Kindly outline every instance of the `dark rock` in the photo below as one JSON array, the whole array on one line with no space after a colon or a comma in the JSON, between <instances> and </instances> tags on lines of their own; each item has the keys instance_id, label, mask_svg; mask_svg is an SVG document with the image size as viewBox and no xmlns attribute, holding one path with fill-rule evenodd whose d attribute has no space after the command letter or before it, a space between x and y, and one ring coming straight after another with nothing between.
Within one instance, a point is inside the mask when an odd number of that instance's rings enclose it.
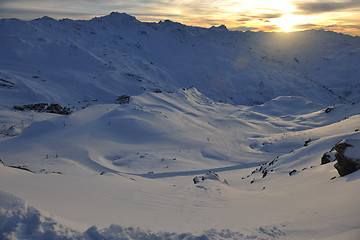
<instances>
[{"instance_id":1,"label":"dark rock","mask_svg":"<svg viewBox=\"0 0 360 240\"><path fill-rule=\"evenodd\" d=\"M67 115L71 114L71 112L70 108L62 107L58 104L56 104L52 103L51 105L47 107L46 112L51 113L53 113L63 115Z\"/></svg>"},{"instance_id":2,"label":"dark rock","mask_svg":"<svg viewBox=\"0 0 360 240\"><path fill-rule=\"evenodd\" d=\"M197 176L193 178L193 183L196 184L199 182L203 181L201 180L199 180L201 179Z\"/></svg>"},{"instance_id":3,"label":"dark rock","mask_svg":"<svg viewBox=\"0 0 360 240\"><path fill-rule=\"evenodd\" d=\"M195 184L196 184L200 182L202 182L206 180L212 180L219 181L223 183L228 184L226 180L222 181L220 179L219 175L212 171L210 171L205 174L201 176L197 176L193 178L194 185Z\"/></svg>"},{"instance_id":4,"label":"dark rock","mask_svg":"<svg viewBox=\"0 0 360 240\"><path fill-rule=\"evenodd\" d=\"M0 164L4 166L5 166L4 162L0 159Z\"/></svg>"},{"instance_id":5,"label":"dark rock","mask_svg":"<svg viewBox=\"0 0 360 240\"><path fill-rule=\"evenodd\" d=\"M327 153L324 153L321 159L321 165L322 165L326 164L330 162L330 156L329 152L325 152Z\"/></svg>"},{"instance_id":6,"label":"dark rock","mask_svg":"<svg viewBox=\"0 0 360 240\"><path fill-rule=\"evenodd\" d=\"M0 77L0 88L5 88L9 89L14 88L15 84L11 82L4 79L1 79Z\"/></svg>"},{"instance_id":7,"label":"dark rock","mask_svg":"<svg viewBox=\"0 0 360 240\"><path fill-rule=\"evenodd\" d=\"M334 107L327 107L324 111L325 113L329 113L335 109Z\"/></svg>"},{"instance_id":8,"label":"dark rock","mask_svg":"<svg viewBox=\"0 0 360 240\"><path fill-rule=\"evenodd\" d=\"M33 173L35 173L29 169L25 167L19 166L9 166L10 168L14 168L26 171Z\"/></svg>"},{"instance_id":9,"label":"dark rock","mask_svg":"<svg viewBox=\"0 0 360 240\"><path fill-rule=\"evenodd\" d=\"M38 111L36 112L41 112L45 111L45 108L49 105L46 103L36 103L38 104L33 104L23 105L23 108L29 110Z\"/></svg>"},{"instance_id":10,"label":"dark rock","mask_svg":"<svg viewBox=\"0 0 360 240\"><path fill-rule=\"evenodd\" d=\"M13 108L21 111L30 110L38 112L42 112L53 113L63 115L67 115L71 114L72 110L71 112L70 108L62 107L58 104L52 103L50 105L47 103L37 103L35 104L29 104L21 106L14 106Z\"/></svg>"},{"instance_id":11,"label":"dark rock","mask_svg":"<svg viewBox=\"0 0 360 240\"><path fill-rule=\"evenodd\" d=\"M293 171L289 172L290 177L291 176L297 172L297 170L291 170Z\"/></svg>"},{"instance_id":12,"label":"dark rock","mask_svg":"<svg viewBox=\"0 0 360 240\"><path fill-rule=\"evenodd\" d=\"M346 149L350 147L354 147L353 145L347 142L349 140L345 140L338 143L334 146L335 152L336 150L335 157L337 161L337 162L334 166L337 170L340 176L344 176L348 174L352 173L360 169L360 155L358 159L350 158L344 155Z\"/></svg>"},{"instance_id":13,"label":"dark rock","mask_svg":"<svg viewBox=\"0 0 360 240\"><path fill-rule=\"evenodd\" d=\"M16 104L13 108L16 110L23 111L26 109L22 106L16 106Z\"/></svg>"},{"instance_id":14,"label":"dark rock","mask_svg":"<svg viewBox=\"0 0 360 240\"><path fill-rule=\"evenodd\" d=\"M312 140L311 138L307 140L306 140L304 144L304 146L308 146L309 144Z\"/></svg>"},{"instance_id":15,"label":"dark rock","mask_svg":"<svg viewBox=\"0 0 360 240\"><path fill-rule=\"evenodd\" d=\"M119 96L116 100L117 103L121 105L124 104L129 104L130 102L130 96L126 95L123 95Z\"/></svg>"},{"instance_id":16,"label":"dark rock","mask_svg":"<svg viewBox=\"0 0 360 240\"><path fill-rule=\"evenodd\" d=\"M162 93L162 90L160 89L155 89L154 92L157 93Z\"/></svg>"}]
</instances>

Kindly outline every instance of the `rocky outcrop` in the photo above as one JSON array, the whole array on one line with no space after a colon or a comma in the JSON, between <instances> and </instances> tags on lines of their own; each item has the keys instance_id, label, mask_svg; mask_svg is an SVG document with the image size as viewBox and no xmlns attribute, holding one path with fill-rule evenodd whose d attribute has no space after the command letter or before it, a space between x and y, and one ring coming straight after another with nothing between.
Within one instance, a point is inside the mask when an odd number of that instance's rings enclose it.
<instances>
[{"instance_id":1,"label":"rocky outcrop","mask_svg":"<svg viewBox=\"0 0 360 240\"><path fill-rule=\"evenodd\" d=\"M328 152L324 153L321 159L321 165L329 163L335 161L337 161L334 166L337 170L340 176L344 176L348 174L352 173L360 169L360 139L345 139L335 144L336 145Z\"/></svg>"},{"instance_id":2,"label":"rocky outcrop","mask_svg":"<svg viewBox=\"0 0 360 240\"><path fill-rule=\"evenodd\" d=\"M329 152L324 153L321 159L321 165L322 165L332 162L336 160L335 158L335 154L334 150L335 152L334 148Z\"/></svg>"},{"instance_id":3,"label":"rocky outcrop","mask_svg":"<svg viewBox=\"0 0 360 240\"><path fill-rule=\"evenodd\" d=\"M348 174L352 173L360 169L360 158L359 154L360 150L358 149L360 145L358 147L357 143L360 143L360 140L350 139L351 140L346 139L338 143L334 146L335 152L336 150L335 156L335 160L336 158L337 162L334 166L337 170L340 175L340 176L344 176Z\"/></svg>"},{"instance_id":4,"label":"rocky outcrop","mask_svg":"<svg viewBox=\"0 0 360 240\"><path fill-rule=\"evenodd\" d=\"M28 110L30 110L38 112L44 112L58 114L63 115L67 115L71 114L71 112L70 108L63 107L58 104L52 103L50 105L47 103L38 103L34 104L30 104L19 106L14 106L14 109L17 110L23 111Z\"/></svg>"},{"instance_id":5,"label":"rocky outcrop","mask_svg":"<svg viewBox=\"0 0 360 240\"><path fill-rule=\"evenodd\" d=\"M116 103L117 103L121 105L124 104L129 104L130 102L130 96L126 95L122 95L118 97L117 96Z\"/></svg>"},{"instance_id":6,"label":"rocky outcrop","mask_svg":"<svg viewBox=\"0 0 360 240\"><path fill-rule=\"evenodd\" d=\"M220 179L219 175L212 171L210 171L205 174L201 176L197 176L193 178L193 183L195 184L203 182L206 180L213 180L221 182L228 185L228 183L226 179L222 180L224 181L220 180Z\"/></svg>"},{"instance_id":7,"label":"rocky outcrop","mask_svg":"<svg viewBox=\"0 0 360 240\"><path fill-rule=\"evenodd\" d=\"M3 132L5 136L7 136L12 137L17 136L21 133L21 129L18 128L14 126L11 126Z\"/></svg>"},{"instance_id":8,"label":"rocky outcrop","mask_svg":"<svg viewBox=\"0 0 360 240\"><path fill-rule=\"evenodd\" d=\"M295 174L296 172L297 174L297 170L293 169L295 170L291 170L293 171L289 172L289 176L291 176Z\"/></svg>"}]
</instances>

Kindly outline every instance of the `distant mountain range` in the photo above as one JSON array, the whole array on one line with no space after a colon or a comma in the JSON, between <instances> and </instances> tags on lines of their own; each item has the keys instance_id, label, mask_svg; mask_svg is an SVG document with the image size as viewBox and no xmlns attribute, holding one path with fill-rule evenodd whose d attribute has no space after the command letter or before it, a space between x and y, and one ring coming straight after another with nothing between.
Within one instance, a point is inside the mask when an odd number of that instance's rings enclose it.
<instances>
[{"instance_id":1,"label":"distant mountain range","mask_svg":"<svg viewBox=\"0 0 360 240\"><path fill-rule=\"evenodd\" d=\"M250 105L261 104L279 96L301 96L316 102L329 105L350 102L359 102L360 96L360 38L337 33L313 30L304 32L284 33L247 32L229 31L225 26L206 28L186 26L169 20L157 23L147 23L138 21L135 17L122 13L114 12L107 16L92 19L88 21L64 19L58 21L48 17L27 21L15 19L0 19L0 84L1 106L10 107L14 105L44 102L52 102L77 108L84 107L89 102L107 103L114 102L119 95L138 95L144 92L174 91L179 88L194 86L204 94L214 100L235 104Z\"/></svg>"}]
</instances>

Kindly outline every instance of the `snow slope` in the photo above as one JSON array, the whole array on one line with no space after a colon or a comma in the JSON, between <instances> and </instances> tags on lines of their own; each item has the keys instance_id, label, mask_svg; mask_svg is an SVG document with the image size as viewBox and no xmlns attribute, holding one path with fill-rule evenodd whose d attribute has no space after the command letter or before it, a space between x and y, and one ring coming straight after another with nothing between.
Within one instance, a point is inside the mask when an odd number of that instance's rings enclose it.
<instances>
[{"instance_id":1,"label":"snow slope","mask_svg":"<svg viewBox=\"0 0 360 240\"><path fill-rule=\"evenodd\" d=\"M232 32L223 27L207 29L186 26L168 21L157 23L143 23L126 14L113 13L108 16L87 21L55 20L46 17L26 22L14 19L0 20L1 36L0 79L0 157L5 166L0 165L0 239L343 239L356 240L360 234L360 187L360 171L341 178L331 163L321 166L321 156L338 142L346 138L358 143L360 126L359 87L359 38L329 32L313 31L288 34ZM43 112L14 110L13 106L40 102L57 103L72 109L72 115L62 115ZM130 95L129 104L116 104L116 98L122 95ZM351 156L358 154L358 149L352 149Z\"/></svg>"}]
</instances>

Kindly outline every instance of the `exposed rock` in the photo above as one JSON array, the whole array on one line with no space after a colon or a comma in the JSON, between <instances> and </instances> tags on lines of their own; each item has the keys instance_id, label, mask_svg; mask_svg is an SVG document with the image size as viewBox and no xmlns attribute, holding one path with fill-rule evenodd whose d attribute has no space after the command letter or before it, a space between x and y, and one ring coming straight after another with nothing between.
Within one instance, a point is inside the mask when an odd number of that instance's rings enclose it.
<instances>
[{"instance_id":1,"label":"exposed rock","mask_svg":"<svg viewBox=\"0 0 360 240\"><path fill-rule=\"evenodd\" d=\"M154 92L157 93L162 93L162 90L160 89L155 89Z\"/></svg>"},{"instance_id":2,"label":"exposed rock","mask_svg":"<svg viewBox=\"0 0 360 240\"><path fill-rule=\"evenodd\" d=\"M332 147L332 148L329 152L325 152L321 158L321 165L322 165L332 162L336 160L335 155L336 152L334 147Z\"/></svg>"},{"instance_id":3,"label":"exposed rock","mask_svg":"<svg viewBox=\"0 0 360 240\"><path fill-rule=\"evenodd\" d=\"M267 170L263 170L263 174L262 178L265 178L268 172Z\"/></svg>"},{"instance_id":4,"label":"exposed rock","mask_svg":"<svg viewBox=\"0 0 360 240\"><path fill-rule=\"evenodd\" d=\"M5 88L9 89L14 88L15 84L11 82L4 79L1 79L0 77L0 88Z\"/></svg>"},{"instance_id":5,"label":"exposed rock","mask_svg":"<svg viewBox=\"0 0 360 240\"><path fill-rule=\"evenodd\" d=\"M68 108L62 107L58 104L56 104L52 103L51 105L47 107L46 112L51 113L53 113L63 115L69 115L71 112L72 111Z\"/></svg>"},{"instance_id":6,"label":"exposed rock","mask_svg":"<svg viewBox=\"0 0 360 240\"><path fill-rule=\"evenodd\" d=\"M335 107L327 107L324 111L325 113L329 113L335 109Z\"/></svg>"},{"instance_id":7,"label":"exposed rock","mask_svg":"<svg viewBox=\"0 0 360 240\"><path fill-rule=\"evenodd\" d=\"M122 104L129 104L130 102L130 96L126 95L123 95L119 96L116 100L117 103L121 105Z\"/></svg>"},{"instance_id":8,"label":"exposed rock","mask_svg":"<svg viewBox=\"0 0 360 240\"><path fill-rule=\"evenodd\" d=\"M360 140L358 139L345 139L334 146L335 152L336 150L335 157L337 161L337 162L334 166L337 170L340 176L344 176L348 174L352 173L360 169L360 155L358 155L360 151L357 149L360 145ZM347 150L353 150L352 152L348 153L349 151ZM358 144L353 144L356 143Z\"/></svg>"},{"instance_id":9,"label":"exposed rock","mask_svg":"<svg viewBox=\"0 0 360 240\"><path fill-rule=\"evenodd\" d=\"M193 178L193 183L196 184L202 181L204 181L204 177L202 176L197 176Z\"/></svg>"},{"instance_id":10,"label":"exposed rock","mask_svg":"<svg viewBox=\"0 0 360 240\"><path fill-rule=\"evenodd\" d=\"M36 173L32 171L31 170L24 166L8 166L8 167L22 170L27 171L32 173Z\"/></svg>"},{"instance_id":11,"label":"exposed rock","mask_svg":"<svg viewBox=\"0 0 360 240\"><path fill-rule=\"evenodd\" d=\"M331 158L330 154L331 153L328 152L324 153L321 159L321 165L323 165L331 162L330 158Z\"/></svg>"},{"instance_id":12,"label":"exposed rock","mask_svg":"<svg viewBox=\"0 0 360 240\"><path fill-rule=\"evenodd\" d=\"M291 176L297 172L297 170L291 170L293 171L289 172L290 177Z\"/></svg>"},{"instance_id":13,"label":"exposed rock","mask_svg":"<svg viewBox=\"0 0 360 240\"><path fill-rule=\"evenodd\" d=\"M70 108L62 107L58 104L52 103L50 105L47 103L38 103L34 104L29 104L21 106L14 106L14 109L17 110L23 111L28 110L30 110L38 112L42 112L53 113L63 115L67 115L71 114L71 112Z\"/></svg>"},{"instance_id":14,"label":"exposed rock","mask_svg":"<svg viewBox=\"0 0 360 240\"><path fill-rule=\"evenodd\" d=\"M9 128L4 132L5 136L9 136L12 137L17 136L21 133L21 129L16 128L15 126L12 126Z\"/></svg>"},{"instance_id":15,"label":"exposed rock","mask_svg":"<svg viewBox=\"0 0 360 240\"><path fill-rule=\"evenodd\" d=\"M304 144L304 146L308 146L309 144L312 140L311 138L307 140L306 140Z\"/></svg>"},{"instance_id":16,"label":"exposed rock","mask_svg":"<svg viewBox=\"0 0 360 240\"><path fill-rule=\"evenodd\" d=\"M221 182L228 185L228 183L226 179L222 180L224 181L220 180L220 179L219 175L212 171L209 171L209 172L201 176L197 176L193 178L193 183L196 184L204 181L209 179L210 180L220 181Z\"/></svg>"}]
</instances>

